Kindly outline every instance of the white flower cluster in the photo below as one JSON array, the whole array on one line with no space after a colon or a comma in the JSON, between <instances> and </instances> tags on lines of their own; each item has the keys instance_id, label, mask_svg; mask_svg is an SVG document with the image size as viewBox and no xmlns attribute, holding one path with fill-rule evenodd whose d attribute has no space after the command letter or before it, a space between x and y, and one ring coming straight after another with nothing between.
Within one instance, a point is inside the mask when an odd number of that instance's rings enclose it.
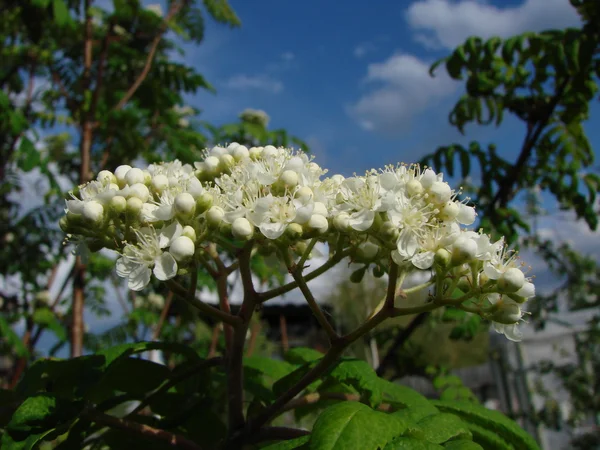
<instances>
[{"instance_id":1,"label":"white flower cluster","mask_svg":"<svg viewBox=\"0 0 600 450\"><path fill-rule=\"evenodd\" d=\"M352 261L386 267L391 259L405 270L434 270L440 276L458 279L481 292L475 300L497 324L497 330L517 339L515 325L523 314L519 305L535 292L514 258L507 257L503 241L492 243L488 236L465 230L461 225L472 225L477 217L474 209L457 199L457 194L443 179L443 175L416 165L400 165L348 178L338 175L325 177L326 171L305 154L271 146L249 148L234 142L227 147L213 147L194 167L176 162L149 165L145 170L122 165L113 172L102 170L94 181L80 187L67 202L66 217L60 222L64 230L86 241L92 249L107 247L117 250L121 255L117 263L117 274L128 279L130 289L141 290L149 283L152 273L159 280L169 280L199 257L205 242L242 241L255 240L259 247L286 248L301 254L310 238L333 243L342 237L347 249L350 245Z\"/></svg>"}]
</instances>

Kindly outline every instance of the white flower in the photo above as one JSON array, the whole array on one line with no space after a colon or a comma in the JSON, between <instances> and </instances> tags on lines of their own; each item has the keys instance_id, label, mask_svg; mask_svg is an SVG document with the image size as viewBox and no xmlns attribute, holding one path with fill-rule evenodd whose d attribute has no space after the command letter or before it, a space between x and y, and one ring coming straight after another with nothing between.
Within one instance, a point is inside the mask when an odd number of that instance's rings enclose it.
<instances>
[{"instance_id":1,"label":"white flower","mask_svg":"<svg viewBox=\"0 0 600 450\"><path fill-rule=\"evenodd\" d=\"M256 202L254 210L248 213L248 218L254 225L258 227L262 234L269 239L276 239L283 234L288 224L292 223L296 216L296 209L294 204L289 197L276 197L269 194L265 197L259 198Z\"/></svg>"},{"instance_id":2,"label":"white flower","mask_svg":"<svg viewBox=\"0 0 600 450\"><path fill-rule=\"evenodd\" d=\"M341 201L338 202L338 210L347 213L349 216L348 222L350 227L358 231L367 231L373 224L376 212L382 210L382 206L378 180L374 175L368 177L354 177L345 179L341 185L339 195Z\"/></svg>"},{"instance_id":3,"label":"white flower","mask_svg":"<svg viewBox=\"0 0 600 450\"><path fill-rule=\"evenodd\" d=\"M131 290L138 291L143 289L149 283L152 272L161 281L167 280L174 277L177 272L177 262L171 253L162 250L181 235L182 227L177 221L172 224L163 228L157 233L154 228L145 227L135 231L138 243L134 245L130 244L126 245L122 255L116 262L117 275L128 279L128 286Z\"/></svg>"}]
</instances>

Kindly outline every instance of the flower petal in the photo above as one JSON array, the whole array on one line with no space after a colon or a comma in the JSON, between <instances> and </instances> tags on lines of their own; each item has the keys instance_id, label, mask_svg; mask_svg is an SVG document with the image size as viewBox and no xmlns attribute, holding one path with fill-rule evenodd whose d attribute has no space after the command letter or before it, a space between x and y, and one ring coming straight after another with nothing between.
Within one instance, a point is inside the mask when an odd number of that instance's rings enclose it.
<instances>
[{"instance_id":1,"label":"flower petal","mask_svg":"<svg viewBox=\"0 0 600 450\"><path fill-rule=\"evenodd\" d=\"M177 263L173 256L169 252L165 252L155 260L155 264L153 272L157 279L164 281L173 278L177 273Z\"/></svg>"},{"instance_id":2,"label":"flower petal","mask_svg":"<svg viewBox=\"0 0 600 450\"><path fill-rule=\"evenodd\" d=\"M128 288L134 291L139 291L143 289L147 286L150 281L151 275L151 270L147 267L143 265L139 265L129 274L128 283Z\"/></svg>"}]
</instances>

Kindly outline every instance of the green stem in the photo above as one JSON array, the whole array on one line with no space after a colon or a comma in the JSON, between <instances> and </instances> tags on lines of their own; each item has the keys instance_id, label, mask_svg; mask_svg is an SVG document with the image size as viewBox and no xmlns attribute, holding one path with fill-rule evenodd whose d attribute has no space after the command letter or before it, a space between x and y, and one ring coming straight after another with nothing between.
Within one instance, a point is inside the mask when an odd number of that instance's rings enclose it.
<instances>
[{"instance_id":1,"label":"green stem","mask_svg":"<svg viewBox=\"0 0 600 450\"><path fill-rule=\"evenodd\" d=\"M304 269L304 265L309 257L312 250L318 241L318 237L316 237L312 239L304 253L301 257L297 264L298 269L301 273Z\"/></svg>"},{"instance_id":2,"label":"green stem","mask_svg":"<svg viewBox=\"0 0 600 450\"><path fill-rule=\"evenodd\" d=\"M304 276L304 280L307 282L318 277L333 267L343 259L350 254L350 249L337 253L328 261L318 268ZM257 294L258 302L262 303L296 289L298 286L296 280L274 289Z\"/></svg>"}]
</instances>

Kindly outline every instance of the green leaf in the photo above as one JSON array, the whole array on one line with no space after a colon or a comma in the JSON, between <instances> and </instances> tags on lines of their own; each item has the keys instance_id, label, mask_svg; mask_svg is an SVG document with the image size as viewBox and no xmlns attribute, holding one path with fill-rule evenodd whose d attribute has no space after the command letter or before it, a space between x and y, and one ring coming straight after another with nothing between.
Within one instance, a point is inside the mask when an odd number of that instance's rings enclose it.
<instances>
[{"instance_id":1,"label":"green leaf","mask_svg":"<svg viewBox=\"0 0 600 450\"><path fill-rule=\"evenodd\" d=\"M281 395L288 390L293 386L298 383L303 376L313 367L318 363L314 361L305 364L284 377L278 380L273 384L272 389L273 393L277 396ZM322 385L322 380L317 380L309 385L306 390L310 392L315 390L321 383Z\"/></svg>"},{"instance_id":2,"label":"green leaf","mask_svg":"<svg viewBox=\"0 0 600 450\"><path fill-rule=\"evenodd\" d=\"M469 423L468 426L473 436L473 441L478 444L482 446L486 450L515 450L515 448L500 437L496 433L485 428L481 426L476 425L472 423Z\"/></svg>"},{"instance_id":3,"label":"green leaf","mask_svg":"<svg viewBox=\"0 0 600 450\"><path fill-rule=\"evenodd\" d=\"M427 441L437 444L440 444L453 439L471 439L471 434L467 426L460 418L455 415L446 413L439 414L426 417L417 423L424 432L424 436Z\"/></svg>"},{"instance_id":4,"label":"green leaf","mask_svg":"<svg viewBox=\"0 0 600 450\"><path fill-rule=\"evenodd\" d=\"M409 437L397 437L390 442L385 446L384 450L442 450L444 447L430 442Z\"/></svg>"},{"instance_id":5,"label":"green leaf","mask_svg":"<svg viewBox=\"0 0 600 450\"><path fill-rule=\"evenodd\" d=\"M292 364L303 364L308 362L312 362L318 360L324 356L323 353L320 352L311 348L301 347L297 347L289 350L284 356L285 360Z\"/></svg>"},{"instance_id":6,"label":"green leaf","mask_svg":"<svg viewBox=\"0 0 600 450\"><path fill-rule=\"evenodd\" d=\"M301 448L304 444L309 443L310 435L305 435L307 436L302 436L294 439L283 441L273 444L261 448L261 450L291 450Z\"/></svg>"},{"instance_id":7,"label":"green leaf","mask_svg":"<svg viewBox=\"0 0 600 450\"><path fill-rule=\"evenodd\" d=\"M310 441L310 448L320 450L371 449L382 448L393 438L404 432L407 424L391 415L376 411L361 403L347 401L331 406L321 413L314 425Z\"/></svg>"},{"instance_id":8,"label":"green leaf","mask_svg":"<svg viewBox=\"0 0 600 450\"><path fill-rule=\"evenodd\" d=\"M67 360L48 359L35 361L26 372L15 389L23 397L30 396L39 392L49 391L59 395L74 398L82 397L101 377L104 369L104 357L96 355L91 355Z\"/></svg>"},{"instance_id":9,"label":"green leaf","mask_svg":"<svg viewBox=\"0 0 600 450\"><path fill-rule=\"evenodd\" d=\"M454 440L444 444L444 448L448 450L484 450L480 445L470 440L461 439L459 440Z\"/></svg>"},{"instance_id":10,"label":"green leaf","mask_svg":"<svg viewBox=\"0 0 600 450\"><path fill-rule=\"evenodd\" d=\"M39 325L44 326L51 330L56 336L60 341L67 341L67 334L65 329L58 320L56 314L52 312L49 308L43 307L45 308L40 308L34 311L32 318L33 322Z\"/></svg>"},{"instance_id":11,"label":"green leaf","mask_svg":"<svg viewBox=\"0 0 600 450\"><path fill-rule=\"evenodd\" d=\"M457 415L469 424L474 424L494 433L516 448L527 450L539 450L539 446L531 436L517 424L498 411L493 411L469 402L455 402L431 401L435 406L442 411L451 413Z\"/></svg>"},{"instance_id":12,"label":"green leaf","mask_svg":"<svg viewBox=\"0 0 600 450\"><path fill-rule=\"evenodd\" d=\"M19 148L18 167L24 171L28 172L32 170L41 163L41 159L40 154L35 148L34 144L26 137L22 137Z\"/></svg>"},{"instance_id":13,"label":"green leaf","mask_svg":"<svg viewBox=\"0 0 600 450\"><path fill-rule=\"evenodd\" d=\"M244 367L253 369L275 380L282 378L294 371L297 367L285 361L281 361L266 357L253 356L251 357L244 358Z\"/></svg>"},{"instance_id":14,"label":"green leaf","mask_svg":"<svg viewBox=\"0 0 600 450\"><path fill-rule=\"evenodd\" d=\"M24 357L28 355L28 351L21 339L14 331L4 316L0 315L0 337L4 338L15 350L17 357Z\"/></svg>"},{"instance_id":15,"label":"green leaf","mask_svg":"<svg viewBox=\"0 0 600 450\"><path fill-rule=\"evenodd\" d=\"M53 4L53 16L55 21L57 25L61 26L66 24L69 20L69 12L66 3L62 0L52 0Z\"/></svg>"},{"instance_id":16,"label":"green leaf","mask_svg":"<svg viewBox=\"0 0 600 450\"><path fill-rule=\"evenodd\" d=\"M371 406L379 405L382 399L382 393L380 387L379 379L377 375L370 365L365 360L352 359L354 360L341 360L327 377L334 379L339 382L347 384L353 387L360 393L367 398Z\"/></svg>"},{"instance_id":17,"label":"green leaf","mask_svg":"<svg viewBox=\"0 0 600 450\"><path fill-rule=\"evenodd\" d=\"M143 359L127 357L129 358L120 358L115 361L107 368L105 373L96 389L107 389L111 391L118 391L138 396L142 396L160 386L163 382L169 378L171 373L167 366Z\"/></svg>"},{"instance_id":18,"label":"green leaf","mask_svg":"<svg viewBox=\"0 0 600 450\"><path fill-rule=\"evenodd\" d=\"M235 13L229 4L227 0L204 0L203 2L210 15L218 22L222 23L227 24L233 27L241 26L241 21Z\"/></svg>"},{"instance_id":19,"label":"green leaf","mask_svg":"<svg viewBox=\"0 0 600 450\"><path fill-rule=\"evenodd\" d=\"M46 436L54 432L56 428L69 422L76 417L82 407L82 403L63 400L49 394L39 394L27 398L14 413L2 436L1 447L8 449L31 449Z\"/></svg>"},{"instance_id":20,"label":"green leaf","mask_svg":"<svg viewBox=\"0 0 600 450\"><path fill-rule=\"evenodd\" d=\"M148 342L144 342L123 344L100 351L96 354L105 357L105 367L107 367L118 358L123 357L127 357L135 353L139 353L152 350L163 350L184 355L189 359L199 361L200 359L199 355L190 347L183 344L172 342L161 342L152 341Z\"/></svg>"},{"instance_id":21,"label":"green leaf","mask_svg":"<svg viewBox=\"0 0 600 450\"><path fill-rule=\"evenodd\" d=\"M383 395L383 401L393 403L402 407L403 408L420 408L424 415L414 420L418 420L428 414L434 414L438 412L437 408L431 404L428 399L416 391L408 387L380 378L378 378L378 383Z\"/></svg>"}]
</instances>

